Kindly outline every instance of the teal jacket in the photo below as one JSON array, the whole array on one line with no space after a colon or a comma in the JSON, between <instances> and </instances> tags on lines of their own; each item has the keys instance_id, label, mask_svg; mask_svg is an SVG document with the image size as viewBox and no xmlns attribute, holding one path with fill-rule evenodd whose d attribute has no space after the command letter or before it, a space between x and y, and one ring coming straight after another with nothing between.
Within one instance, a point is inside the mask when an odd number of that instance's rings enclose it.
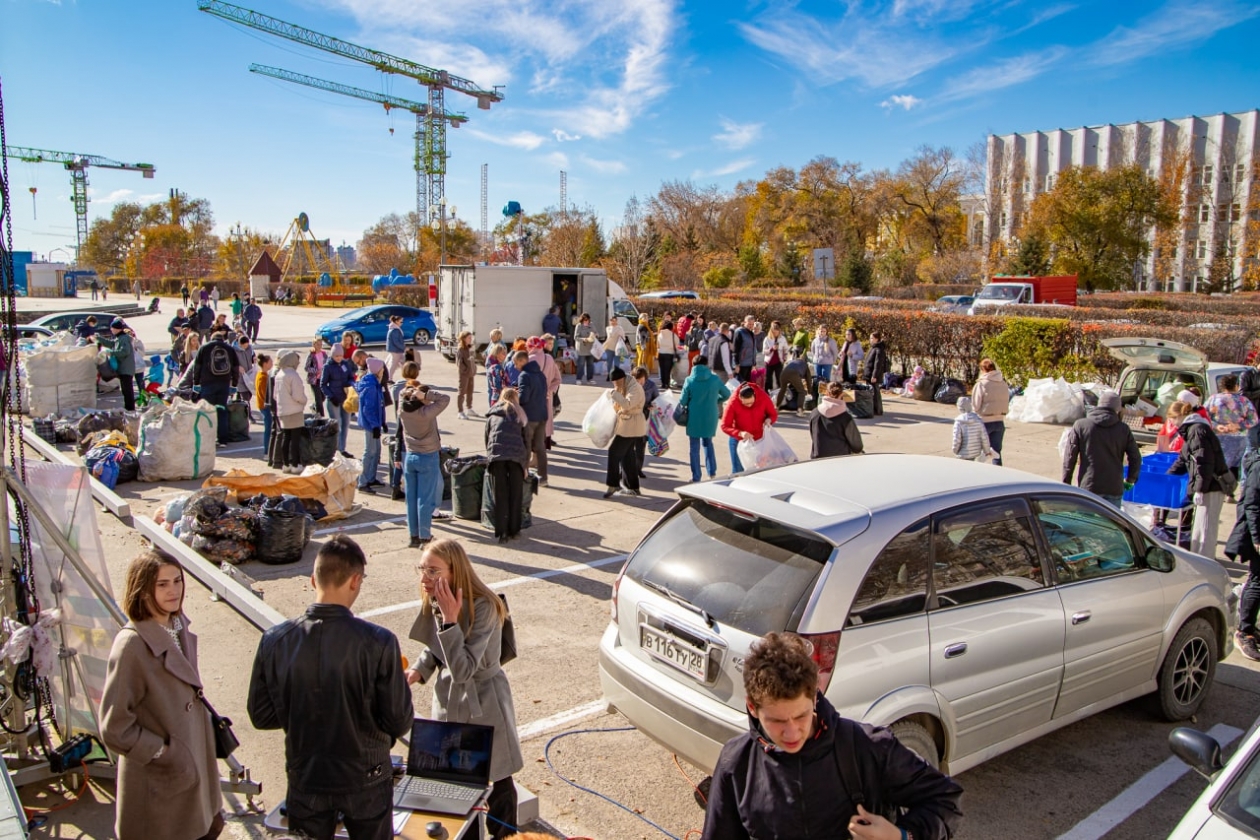
<instances>
[{"instance_id":1,"label":"teal jacket","mask_svg":"<svg viewBox=\"0 0 1260 840\"><path fill-rule=\"evenodd\" d=\"M688 437L713 438L716 434L723 404L730 394L727 388L707 365L694 365L685 382L679 404L688 408L688 421L686 425L686 433Z\"/></svg>"},{"instance_id":2,"label":"teal jacket","mask_svg":"<svg viewBox=\"0 0 1260 840\"><path fill-rule=\"evenodd\" d=\"M101 336L97 339L99 344L110 348L110 354L117 362L117 373L121 376L133 376L136 372L132 339L128 333L122 332L116 336L110 337Z\"/></svg>"}]
</instances>

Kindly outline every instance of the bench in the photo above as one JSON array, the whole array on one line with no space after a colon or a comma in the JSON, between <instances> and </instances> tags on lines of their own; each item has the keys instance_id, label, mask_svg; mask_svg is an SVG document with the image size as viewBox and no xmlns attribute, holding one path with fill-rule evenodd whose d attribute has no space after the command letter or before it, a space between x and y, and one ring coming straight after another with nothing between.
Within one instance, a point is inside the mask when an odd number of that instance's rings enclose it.
<instances>
[{"instance_id":1,"label":"bench","mask_svg":"<svg viewBox=\"0 0 1260 840\"><path fill-rule=\"evenodd\" d=\"M325 303L337 303L343 305L357 304L359 306L369 305L374 303L376 298L374 294L355 293L349 294L327 294L319 293L316 301L321 305Z\"/></svg>"}]
</instances>

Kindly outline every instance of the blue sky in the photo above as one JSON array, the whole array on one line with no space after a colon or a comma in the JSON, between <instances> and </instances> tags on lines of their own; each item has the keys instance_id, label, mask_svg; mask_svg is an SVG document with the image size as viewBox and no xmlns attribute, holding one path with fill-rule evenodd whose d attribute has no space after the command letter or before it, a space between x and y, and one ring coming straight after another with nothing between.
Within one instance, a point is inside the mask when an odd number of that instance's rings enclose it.
<instances>
[{"instance_id":1,"label":"blue sky","mask_svg":"<svg viewBox=\"0 0 1260 840\"><path fill-rule=\"evenodd\" d=\"M924 143L965 148L987 134L1248 110L1258 106L1260 5L1236 0L1028 0L783 0L770 2L647 0L248 0L242 6L464 76L484 86L505 85L506 99L485 112L464 95L447 92L447 108L469 114L471 122L449 133L448 199L467 222L479 227L480 165L488 162L490 226L510 199L533 211L559 203L559 170L567 170L569 203L594 207L611 229L632 193L646 198L665 180L684 179L729 188L779 165L799 166L819 154L891 168ZM316 235L353 244L383 214L414 209L411 114L250 74L249 62L273 65L375 91L423 101L425 91L412 81L227 23L197 10L195 0L0 0L0 70L9 143L156 164L155 180L126 172L91 170L93 218L120 200L155 201L173 188L210 200L221 235L237 223L281 235L298 211L307 211ZM15 248L46 253L75 241L68 175L57 166L11 162Z\"/></svg>"}]
</instances>

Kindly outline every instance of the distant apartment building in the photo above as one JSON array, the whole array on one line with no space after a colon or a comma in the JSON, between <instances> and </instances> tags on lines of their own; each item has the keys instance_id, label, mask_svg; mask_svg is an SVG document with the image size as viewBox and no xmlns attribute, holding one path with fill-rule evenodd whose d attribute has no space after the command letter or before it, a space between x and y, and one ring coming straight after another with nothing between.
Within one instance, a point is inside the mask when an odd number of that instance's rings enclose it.
<instances>
[{"instance_id":1,"label":"distant apartment building","mask_svg":"<svg viewBox=\"0 0 1260 840\"><path fill-rule=\"evenodd\" d=\"M354 246L343 245L336 248L336 253L341 262L342 266L347 270L353 270L357 265L357 252Z\"/></svg>"},{"instance_id":2,"label":"distant apartment building","mask_svg":"<svg viewBox=\"0 0 1260 840\"><path fill-rule=\"evenodd\" d=\"M988 136L985 206L968 214L968 239L984 245L991 256L1002 248L1016 248L1026 214L1037 196L1052 189L1059 173L1072 166L1113 167L1136 164L1181 200L1181 220L1173 229L1150 232L1152 250L1145 262L1134 266L1134 287L1150 290L1192 291L1208 277L1214 260L1229 267L1235 285L1247 269L1256 267L1257 237L1253 225L1260 202L1256 184L1256 164L1260 162L1260 109L1238 113Z\"/></svg>"}]
</instances>

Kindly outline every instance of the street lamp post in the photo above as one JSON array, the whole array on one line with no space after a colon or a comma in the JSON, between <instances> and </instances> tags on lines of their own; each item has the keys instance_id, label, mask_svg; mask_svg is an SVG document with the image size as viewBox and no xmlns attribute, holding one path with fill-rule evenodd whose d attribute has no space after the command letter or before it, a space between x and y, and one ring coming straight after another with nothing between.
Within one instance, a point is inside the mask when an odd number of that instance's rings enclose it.
<instances>
[{"instance_id":1,"label":"street lamp post","mask_svg":"<svg viewBox=\"0 0 1260 840\"><path fill-rule=\"evenodd\" d=\"M444 196L438 200L436 209L431 210L435 215L431 223L432 230L440 236L440 259L439 266L445 264L447 259L446 244L447 218L447 200ZM452 204L450 218L455 218L456 209Z\"/></svg>"}]
</instances>

